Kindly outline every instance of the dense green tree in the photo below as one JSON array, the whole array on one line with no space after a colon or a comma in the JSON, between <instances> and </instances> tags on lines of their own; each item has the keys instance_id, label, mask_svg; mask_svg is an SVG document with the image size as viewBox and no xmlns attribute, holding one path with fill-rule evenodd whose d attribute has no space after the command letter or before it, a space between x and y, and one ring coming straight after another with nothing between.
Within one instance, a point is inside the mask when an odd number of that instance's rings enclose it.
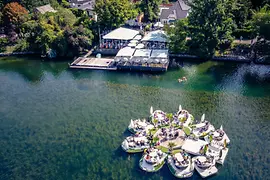
<instances>
[{"instance_id":1,"label":"dense green tree","mask_svg":"<svg viewBox=\"0 0 270 180\"><path fill-rule=\"evenodd\" d=\"M166 30L169 37L169 48L171 52L176 53L183 53L187 51L186 40L186 39L188 35L187 30L188 24L187 19L183 19L183 20L176 21L175 26L176 27L168 27L168 29Z\"/></svg>"},{"instance_id":2,"label":"dense green tree","mask_svg":"<svg viewBox=\"0 0 270 180\"><path fill-rule=\"evenodd\" d=\"M262 38L266 40L270 40L270 11L269 6L265 5L267 6L265 6L259 10L254 12L253 17L253 23L256 28L257 35Z\"/></svg>"},{"instance_id":3,"label":"dense green tree","mask_svg":"<svg viewBox=\"0 0 270 180\"><path fill-rule=\"evenodd\" d=\"M112 28L118 27L123 24L125 23L125 21L131 18L134 18L137 14L136 9L134 9L131 3L127 0L97 0L95 6L95 12L97 13L98 19L99 24L103 27Z\"/></svg>"},{"instance_id":4,"label":"dense green tree","mask_svg":"<svg viewBox=\"0 0 270 180\"><path fill-rule=\"evenodd\" d=\"M250 20L251 16L251 11L252 5L250 0L236 0L236 3L233 9L234 20L236 24L238 29L244 28L249 18Z\"/></svg>"},{"instance_id":5,"label":"dense green tree","mask_svg":"<svg viewBox=\"0 0 270 180\"><path fill-rule=\"evenodd\" d=\"M234 4L234 0L194 0L191 5L192 10L188 18L189 25L189 29L191 40L191 47L192 51L199 56L205 58L211 58L214 54L216 50L223 47L222 45L232 42L232 31L234 27L233 16L232 11Z\"/></svg>"},{"instance_id":6,"label":"dense green tree","mask_svg":"<svg viewBox=\"0 0 270 180\"><path fill-rule=\"evenodd\" d=\"M143 17L144 22L153 22L157 21L159 12L159 4L162 2L159 0L142 0L140 6L141 10L144 14L144 19Z\"/></svg>"}]
</instances>

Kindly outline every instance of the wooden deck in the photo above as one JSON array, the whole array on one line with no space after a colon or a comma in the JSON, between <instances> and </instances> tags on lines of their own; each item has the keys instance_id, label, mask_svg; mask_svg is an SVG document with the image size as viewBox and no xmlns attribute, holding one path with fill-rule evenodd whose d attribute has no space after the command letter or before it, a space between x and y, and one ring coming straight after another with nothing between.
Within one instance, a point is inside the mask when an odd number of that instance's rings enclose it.
<instances>
[{"instance_id":1,"label":"wooden deck","mask_svg":"<svg viewBox=\"0 0 270 180\"><path fill-rule=\"evenodd\" d=\"M69 67L71 68L84 69L107 70L117 70L117 67L116 67L112 65L114 60L113 59L101 58L93 58L79 57L72 63L71 63Z\"/></svg>"}]
</instances>

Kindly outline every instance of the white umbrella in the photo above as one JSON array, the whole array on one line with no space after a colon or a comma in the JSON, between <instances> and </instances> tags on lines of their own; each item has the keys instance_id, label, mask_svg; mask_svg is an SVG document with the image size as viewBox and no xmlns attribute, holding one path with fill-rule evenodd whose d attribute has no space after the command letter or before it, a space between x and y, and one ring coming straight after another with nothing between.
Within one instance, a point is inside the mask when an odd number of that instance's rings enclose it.
<instances>
[{"instance_id":1,"label":"white umbrella","mask_svg":"<svg viewBox=\"0 0 270 180\"><path fill-rule=\"evenodd\" d=\"M159 59L154 59L154 63L159 63Z\"/></svg>"},{"instance_id":2,"label":"white umbrella","mask_svg":"<svg viewBox=\"0 0 270 180\"><path fill-rule=\"evenodd\" d=\"M140 61L143 63L147 62L148 59L146 58L144 58Z\"/></svg>"},{"instance_id":3,"label":"white umbrella","mask_svg":"<svg viewBox=\"0 0 270 180\"><path fill-rule=\"evenodd\" d=\"M204 122L205 120L205 114L203 114L201 118L201 122Z\"/></svg>"},{"instance_id":4,"label":"white umbrella","mask_svg":"<svg viewBox=\"0 0 270 180\"><path fill-rule=\"evenodd\" d=\"M147 61L148 63L152 63L153 61L150 57Z\"/></svg>"},{"instance_id":5,"label":"white umbrella","mask_svg":"<svg viewBox=\"0 0 270 180\"><path fill-rule=\"evenodd\" d=\"M151 116L153 113L153 107L151 105L150 112Z\"/></svg>"},{"instance_id":6,"label":"white umbrella","mask_svg":"<svg viewBox=\"0 0 270 180\"><path fill-rule=\"evenodd\" d=\"M169 61L166 59L162 59L160 62L163 64L167 63Z\"/></svg>"},{"instance_id":7,"label":"white umbrella","mask_svg":"<svg viewBox=\"0 0 270 180\"><path fill-rule=\"evenodd\" d=\"M139 41L134 39L129 42L131 43L139 43L137 42Z\"/></svg>"},{"instance_id":8,"label":"white umbrella","mask_svg":"<svg viewBox=\"0 0 270 180\"><path fill-rule=\"evenodd\" d=\"M127 62L128 61L128 57L127 59L126 57L122 59L123 61Z\"/></svg>"},{"instance_id":9,"label":"white umbrella","mask_svg":"<svg viewBox=\"0 0 270 180\"><path fill-rule=\"evenodd\" d=\"M134 61L137 63L141 62L141 61L139 58Z\"/></svg>"},{"instance_id":10,"label":"white umbrella","mask_svg":"<svg viewBox=\"0 0 270 180\"><path fill-rule=\"evenodd\" d=\"M142 36L140 35L136 35L134 39L135 40L141 40L142 38Z\"/></svg>"},{"instance_id":11,"label":"white umbrella","mask_svg":"<svg viewBox=\"0 0 270 180\"><path fill-rule=\"evenodd\" d=\"M136 43L129 43L128 46L131 47L136 47Z\"/></svg>"},{"instance_id":12,"label":"white umbrella","mask_svg":"<svg viewBox=\"0 0 270 180\"><path fill-rule=\"evenodd\" d=\"M136 46L137 49L141 49L144 48L144 44L141 43Z\"/></svg>"}]
</instances>

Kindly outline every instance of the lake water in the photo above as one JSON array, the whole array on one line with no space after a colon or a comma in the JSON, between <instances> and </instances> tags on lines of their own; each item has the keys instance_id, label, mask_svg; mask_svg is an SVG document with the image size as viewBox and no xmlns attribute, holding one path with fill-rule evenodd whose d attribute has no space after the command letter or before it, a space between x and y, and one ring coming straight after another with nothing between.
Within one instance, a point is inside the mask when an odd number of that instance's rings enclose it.
<instances>
[{"instance_id":1,"label":"lake water","mask_svg":"<svg viewBox=\"0 0 270 180\"><path fill-rule=\"evenodd\" d=\"M163 74L153 74L129 72L115 72L75 70L68 69L67 62L45 62L31 59L10 57L8 58L0 58L0 179L6 180L13 179L50 179L54 180L85 179L174 179L166 164L158 173L149 174L141 171L138 164L142 154L129 155L121 150L120 146L125 137L131 134L126 130L131 118L148 117L151 104L156 109L161 109L167 112L175 112L180 104L198 119L204 112L207 119L218 128L221 124L231 140L230 150L223 166L218 166L219 173L209 179L269 179L270 173L270 66L210 62L198 63L182 63L183 68L171 70ZM177 79L185 75L189 81L183 84L178 84ZM195 172L191 179L198 179L199 175Z\"/></svg>"}]
</instances>

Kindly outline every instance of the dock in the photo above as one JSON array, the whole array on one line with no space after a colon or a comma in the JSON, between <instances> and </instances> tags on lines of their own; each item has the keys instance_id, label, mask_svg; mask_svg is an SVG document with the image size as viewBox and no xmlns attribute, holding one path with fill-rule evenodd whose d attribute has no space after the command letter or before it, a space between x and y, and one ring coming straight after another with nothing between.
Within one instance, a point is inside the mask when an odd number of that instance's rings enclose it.
<instances>
[{"instance_id":1,"label":"dock","mask_svg":"<svg viewBox=\"0 0 270 180\"><path fill-rule=\"evenodd\" d=\"M114 59L104 58L94 58L80 57L75 60L75 61L71 63L69 67L74 69L85 69L102 70L117 70L117 67L113 65L114 63Z\"/></svg>"}]
</instances>

